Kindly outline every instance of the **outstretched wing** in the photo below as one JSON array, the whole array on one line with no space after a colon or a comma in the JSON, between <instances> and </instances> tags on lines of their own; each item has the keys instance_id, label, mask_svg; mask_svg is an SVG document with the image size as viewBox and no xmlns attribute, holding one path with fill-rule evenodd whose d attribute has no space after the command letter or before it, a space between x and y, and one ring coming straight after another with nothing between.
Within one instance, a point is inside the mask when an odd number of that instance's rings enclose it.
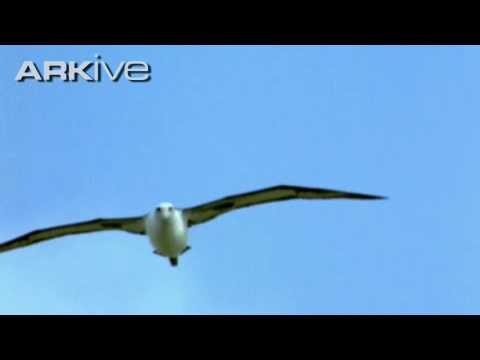
<instances>
[{"instance_id":1,"label":"outstretched wing","mask_svg":"<svg viewBox=\"0 0 480 360\"><path fill-rule=\"evenodd\" d=\"M35 244L44 241L69 235L79 234L99 231L114 230L121 230L137 234L145 234L144 216L139 217L117 218L105 219L101 218L88 221L69 224L59 226L36 230L18 237L9 241L0 244L0 253L18 248Z\"/></svg>"},{"instance_id":2,"label":"outstretched wing","mask_svg":"<svg viewBox=\"0 0 480 360\"><path fill-rule=\"evenodd\" d=\"M327 189L302 187L285 185L280 185L272 187L226 197L194 207L184 209L184 213L189 227L195 225L211 220L216 217L227 212L241 208L273 202L294 199L306 199L310 200L319 199L339 199L370 200L385 199L385 197Z\"/></svg>"}]
</instances>

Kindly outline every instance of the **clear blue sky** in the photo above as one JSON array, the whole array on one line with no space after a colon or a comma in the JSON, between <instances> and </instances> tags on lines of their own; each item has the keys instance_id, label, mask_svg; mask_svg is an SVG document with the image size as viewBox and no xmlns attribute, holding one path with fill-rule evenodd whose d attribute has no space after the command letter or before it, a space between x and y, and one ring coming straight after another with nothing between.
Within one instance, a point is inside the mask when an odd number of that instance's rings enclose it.
<instances>
[{"instance_id":1,"label":"clear blue sky","mask_svg":"<svg viewBox=\"0 0 480 360\"><path fill-rule=\"evenodd\" d=\"M179 268L172 268L165 259L153 255L147 238L115 231L62 238L0 255L0 313L95 314L303 314L480 313L480 249L478 232L480 107L480 47L436 46L0 46L0 242L37 228L103 217L141 215L163 200L184 208L231 194L279 184L323 187L385 195L390 199L382 202L320 201L294 201L261 206L234 212L191 230L191 251L181 258ZM72 60L93 60L96 53L113 66L124 60L144 60L152 66L152 80L147 83L131 83L123 79L116 83L14 82L14 78L23 60Z\"/></svg>"}]
</instances>

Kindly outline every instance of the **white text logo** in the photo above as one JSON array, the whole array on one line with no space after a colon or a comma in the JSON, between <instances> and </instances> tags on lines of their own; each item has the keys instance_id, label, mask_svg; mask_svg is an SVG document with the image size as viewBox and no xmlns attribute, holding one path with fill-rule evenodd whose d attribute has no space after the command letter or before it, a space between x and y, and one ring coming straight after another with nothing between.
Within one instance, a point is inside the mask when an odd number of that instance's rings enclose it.
<instances>
[{"instance_id":1,"label":"white text logo","mask_svg":"<svg viewBox=\"0 0 480 360\"><path fill-rule=\"evenodd\" d=\"M103 77L111 81L116 82L123 76L129 81L134 82L142 82L149 81L151 77L151 72L150 65L143 61L122 61L116 67L112 67L106 62L102 60L100 55L95 55L96 61L84 61L80 63L73 61L44 61L42 71L40 71L36 63L32 61L24 61L21 65L15 78L16 82L22 82L26 80L47 81L51 81L55 78L65 82L75 82L82 79L88 82L101 82Z\"/></svg>"}]
</instances>

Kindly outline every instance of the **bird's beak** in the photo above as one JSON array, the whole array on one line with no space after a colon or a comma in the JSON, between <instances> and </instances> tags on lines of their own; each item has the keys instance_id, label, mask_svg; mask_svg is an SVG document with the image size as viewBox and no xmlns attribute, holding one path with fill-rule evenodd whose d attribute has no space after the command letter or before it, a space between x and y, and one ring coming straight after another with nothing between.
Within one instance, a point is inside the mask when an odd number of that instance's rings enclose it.
<instances>
[{"instance_id":1,"label":"bird's beak","mask_svg":"<svg viewBox=\"0 0 480 360\"><path fill-rule=\"evenodd\" d=\"M164 209L160 209L158 210L157 211L157 215L159 218L163 220L167 219L168 215L166 211Z\"/></svg>"}]
</instances>

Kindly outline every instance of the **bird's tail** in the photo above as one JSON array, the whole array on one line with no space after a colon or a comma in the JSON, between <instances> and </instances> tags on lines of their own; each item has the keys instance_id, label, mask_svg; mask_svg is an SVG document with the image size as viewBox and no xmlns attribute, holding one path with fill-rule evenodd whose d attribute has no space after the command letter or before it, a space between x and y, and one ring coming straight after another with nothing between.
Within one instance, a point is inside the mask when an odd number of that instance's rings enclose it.
<instances>
[{"instance_id":1,"label":"bird's tail","mask_svg":"<svg viewBox=\"0 0 480 360\"><path fill-rule=\"evenodd\" d=\"M169 259L171 266L177 266L178 264L178 258L176 257L170 257Z\"/></svg>"}]
</instances>

